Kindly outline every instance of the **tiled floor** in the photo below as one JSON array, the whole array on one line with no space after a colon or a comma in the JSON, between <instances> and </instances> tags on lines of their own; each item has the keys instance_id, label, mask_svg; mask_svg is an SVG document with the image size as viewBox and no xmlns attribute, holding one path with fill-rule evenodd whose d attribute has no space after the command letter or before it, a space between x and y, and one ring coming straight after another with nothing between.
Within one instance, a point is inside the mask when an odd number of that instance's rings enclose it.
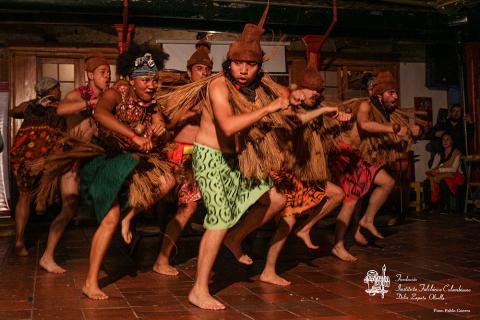
<instances>
[{"instance_id":1,"label":"tiled floor","mask_svg":"<svg viewBox=\"0 0 480 320\"><path fill-rule=\"evenodd\" d=\"M324 222L315 232L315 238L323 247L317 252L307 251L297 239L291 237L284 251L279 268L284 276L293 282L289 287L283 288L254 281L261 269L268 236L264 231L248 241L256 259L254 266L249 268L238 265L227 252L222 251L216 265L211 287L216 296L228 306L228 310L217 312L201 310L189 304L186 297L192 285L195 269L198 238L181 238L175 259L181 271L180 277L171 278L148 272L160 241L156 238L144 238L132 259L127 256L128 249L117 239L105 262L105 290L112 297L106 301L92 301L83 296L80 291L88 265L88 249L93 227L71 227L59 246L58 259L69 271L63 275L52 275L38 268L37 263L45 243L46 231L34 234L29 258L17 258L11 254L12 238L0 238L0 319L227 319L336 319L340 320L361 319L480 319L480 224L464 222L459 216L432 216L429 221L410 220L399 226L380 229L387 238L369 247L351 246L351 252L360 259L355 263L342 262L328 254L334 229ZM367 284L363 282L368 270L376 270L381 274L384 263L391 282L383 299L379 294L370 297L365 291ZM411 281L398 282L398 273ZM401 300L398 288L406 288ZM143 271L136 271L139 266L144 266Z\"/></svg>"}]
</instances>

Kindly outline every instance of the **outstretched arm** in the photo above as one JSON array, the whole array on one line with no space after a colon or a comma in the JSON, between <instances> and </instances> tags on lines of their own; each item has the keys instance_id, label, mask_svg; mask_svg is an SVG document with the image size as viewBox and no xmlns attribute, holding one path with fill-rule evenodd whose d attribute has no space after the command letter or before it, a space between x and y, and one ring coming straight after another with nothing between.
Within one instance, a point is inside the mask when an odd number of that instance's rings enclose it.
<instances>
[{"instance_id":1,"label":"outstretched arm","mask_svg":"<svg viewBox=\"0 0 480 320\"><path fill-rule=\"evenodd\" d=\"M361 129L367 132L374 133L394 133L393 126L389 125L381 124L370 120L369 116L370 108L371 108L368 102L362 102L359 108L357 115L357 122Z\"/></svg>"},{"instance_id":2,"label":"outstretched arm","mask_svg":"<svg viewBox=\"0 0 480 320\"><path fill-rule=\"evenodd\" d=\"M305 112L306 113L298 113L297 116L300 120L302 124L304 124L318 117L324 115L322 114L331 113L338 114L339 111L337 107L321 107L314 110Z\"/></svg>"}]
</instances>

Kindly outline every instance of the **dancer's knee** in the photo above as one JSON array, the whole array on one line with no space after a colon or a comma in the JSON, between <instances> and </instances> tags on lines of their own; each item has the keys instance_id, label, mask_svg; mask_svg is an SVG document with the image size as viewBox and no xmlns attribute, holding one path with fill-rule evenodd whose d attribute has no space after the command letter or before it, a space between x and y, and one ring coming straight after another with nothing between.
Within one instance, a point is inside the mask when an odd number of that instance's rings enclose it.
<instances>
[{"instance_id":1,"label":"dancer's knee","mask_svg":"<svg viewBox=\"0 0 480 320\"><path fill-rule=\"evenodd\" d=\"M340 187L333 185L330 184L326 187L328 188L327 193L328 198L337 205L343 202L343 201L345 197L345 193Z\"/></svg>"},{"instance_id":2,"label":"dancer's knee","mask_svg":"<svg viewBox=\"0 0 480 320\"><path fill-rule=\"evenodd\" d=\"M176 186L176 182L175 178L171 175L165 175L165 177L161 180L163 180L159 187L160 188L160 192L162 195L166 195L167 194Z\"/></svg>"},{"instance_id":3,"label":"dancer's knee","mask_svg":"<svg viewBox=\"0 0 480 320\"><path fill-rule=\"evenodd\" d=\"M105 216L101 222L101 227L102 227L109 230L115 230L115 229L119 222L120 218L118 213L110 211L106 216Z\"/></svg>"},{"instance_id":4,"label":"dancer's knee","mask_svg":"<svg viewBox=\"0 0 480 320\"><path fill-rule=\"evenodd\" d=\"M334 194L333 193L332 199L337 205L343 202L345 195L344 191L339 188L338 189Z\"/></svg>"},{"instance_id":5,"label":"dancer's knee","mask_svg":"<svg viewBox=\"0 0 480 320\"><path fill-rule=\"evenodd\" d=\"M382 183L382 187L386 189L389 193L390 192L394 189L395 185L395 180L389 175L387 175L383 184Z\"/></svg>"},{"instance_id":6,"label":"dancer's knee","mask_svg":"<svg viewBox=\"0 0 480 320\"><path fill-rule=\"evenodd\" d=\"M285 207L286 203L286 197L282 194L278 192L275 188L272 188L269 193L270 207L270 208L276 212L280 211L281 210Z\"/></svg>"},{"instance_id":7,"label":"dancer's knee","mask_svg":"<svg viewBox=\"0 0 480 320\"><path fill-rule=\"evenodd\" d=\"M290 216L286 217L283 217L282 219L288 229L288 233L290 233L293 229L296 222L296 220L295 216Z\"/></svg>"},{"instance_id":8,"label":"dancer's knee","mask_svg":"<svg viewBox=\"0 0 480 320\"><path fill-rule=\"evenodd\" d=\"M184 221L188 221L194 214L195 213L198 206L198 203L194 201L193 201L181 206L180 206L176 214L176 217L181 220Z\"/></svg>"}]
</instances>

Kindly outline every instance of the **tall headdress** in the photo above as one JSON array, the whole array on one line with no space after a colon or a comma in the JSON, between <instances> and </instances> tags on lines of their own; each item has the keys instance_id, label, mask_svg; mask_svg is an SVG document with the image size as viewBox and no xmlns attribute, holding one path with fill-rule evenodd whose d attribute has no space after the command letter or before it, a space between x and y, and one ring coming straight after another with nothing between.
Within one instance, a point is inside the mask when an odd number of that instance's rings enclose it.
<instances>
[{"instance_id":1,"label":"tall headdress","mask_svg":"<svg viewBox=\"0 0 480 320\"><path fill-rule=\"evenodd\" d=\"M199 64L207 66L211 68L213 67L213 62L209 54L210 54L211 46L210 42L209 42L205 40L200 40L200 41L196 43L196 50L187 61L187 68L189 68L195 64Z\"/></svg>"},{"instance_id":2,"label":"tall headdress","mask_svg":"<svg viewBox=\"0 0 480 320\"><path fill-rule=\"evenodd\" d=\"M332 15L332 20L327 30L324 35L307 35L302 38L307 48L307 67L303 72L298 84L301 87L321 92L324 87L324 80L319 71L320 51L335 26L337 22L337 9L336 0L333 0Z\"/></svg>"},{"instance_id":3,"label":"tall headdress","mask_svg":"<svg viewBox=\"0 0 480 320\"><path fill-rule=\"evenodd\" d=\"M305 70L304 70L300 79L298 82L298 87L305 88L319 92L323 91L324 85L324 80L320 73L317 69L317 61L316 63L317 55L310 52L308 58L307 66Z\"/></svg>"},{"instance_id":4,"label":"tall headdress","mask_svg":"<svg viewBox=\"0 0 480 320\"><path fill-rule=\"evenodd\" d=\"M244 30L238 39L230 45L227 55L228 60L232 60L245 61L261 63L263 62L264 54L261 48L260 41L261 37L265 30L263 28L268 14L269 6L269 2L268 2L263 14L258 24L258 25L248 23L244 26Z\"/></svg>"},{"instance_id":5,"label":"tall headdress","mask_svg":"<svg viewBox=\"0 0 480 320\"><path fill-rule=\"evenodd\" d=\"M397 90L398 86L396 81L392 74L389 70L383 70L378 73L375 82L373 86L373 94L376 95L381 95L385 92L391 90Z\"/></svg>"}]
</instances>

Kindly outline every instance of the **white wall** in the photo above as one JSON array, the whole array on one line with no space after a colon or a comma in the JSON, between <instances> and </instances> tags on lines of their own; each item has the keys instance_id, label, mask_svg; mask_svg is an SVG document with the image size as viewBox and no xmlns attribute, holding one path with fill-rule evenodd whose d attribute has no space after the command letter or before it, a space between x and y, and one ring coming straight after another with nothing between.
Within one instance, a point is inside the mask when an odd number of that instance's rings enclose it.
<instances>
[{"instance_id":1,"label":"white wall","mask_svg":"<svg viewBox=\"0 0 480 320\"><path fill-rule=\"evenodd\" d=\"M432 97L432 104L433 122L435 123L439 109L447 107L448 103L447 98L447 90L432 90L425 87L425 63L400 63L399 74L400 102L402 107L414 107L414 97ZM425 149L425 146L429 141L419 141L413 148L415 155L418 155L418 160L415 164L415 181L421 181L425 180L425 172L428 168L428 162L430 155Z\"/></svg>"},{"instance_id":2,"label":"white wall","mask_svg":"<svg viewBox=\"0 0 480 320\"><path fill-rule=\"evenodd\" d=\"M1 217L8 213L9 214L10 209L8 204L8 200L10 196L9 183L9 172L8 149L8 124L7 126L9 120L8 115L8 104L9 100L8 97L7 84L2 82L0 85L0 123L1 133L3 138L4 144L4 148L0 155L0 217Z\"/></svg>"},{"instance_id":3,"label":"white wall","mask_svg":"<svg viewBox=\"0 0 480 320\"><path fill-rule=\"evenodd\" d=\"M169 59L165 62L165 69L186 70L186 63L195 50L195 43L198 41L180 40L157 40L156 43L162 43L164 51L170 55ZM262 50L271 58L263 64L263 68L266 72L273 73L286 74L287 72L285 47L289 45L289 42L261 42ZM213 60L213 71L216 72L222 69L221 65L226 58L226 56L229 46L232 41L216 41L211 43L211 56Z\"/></svg>"}]
</instances>

